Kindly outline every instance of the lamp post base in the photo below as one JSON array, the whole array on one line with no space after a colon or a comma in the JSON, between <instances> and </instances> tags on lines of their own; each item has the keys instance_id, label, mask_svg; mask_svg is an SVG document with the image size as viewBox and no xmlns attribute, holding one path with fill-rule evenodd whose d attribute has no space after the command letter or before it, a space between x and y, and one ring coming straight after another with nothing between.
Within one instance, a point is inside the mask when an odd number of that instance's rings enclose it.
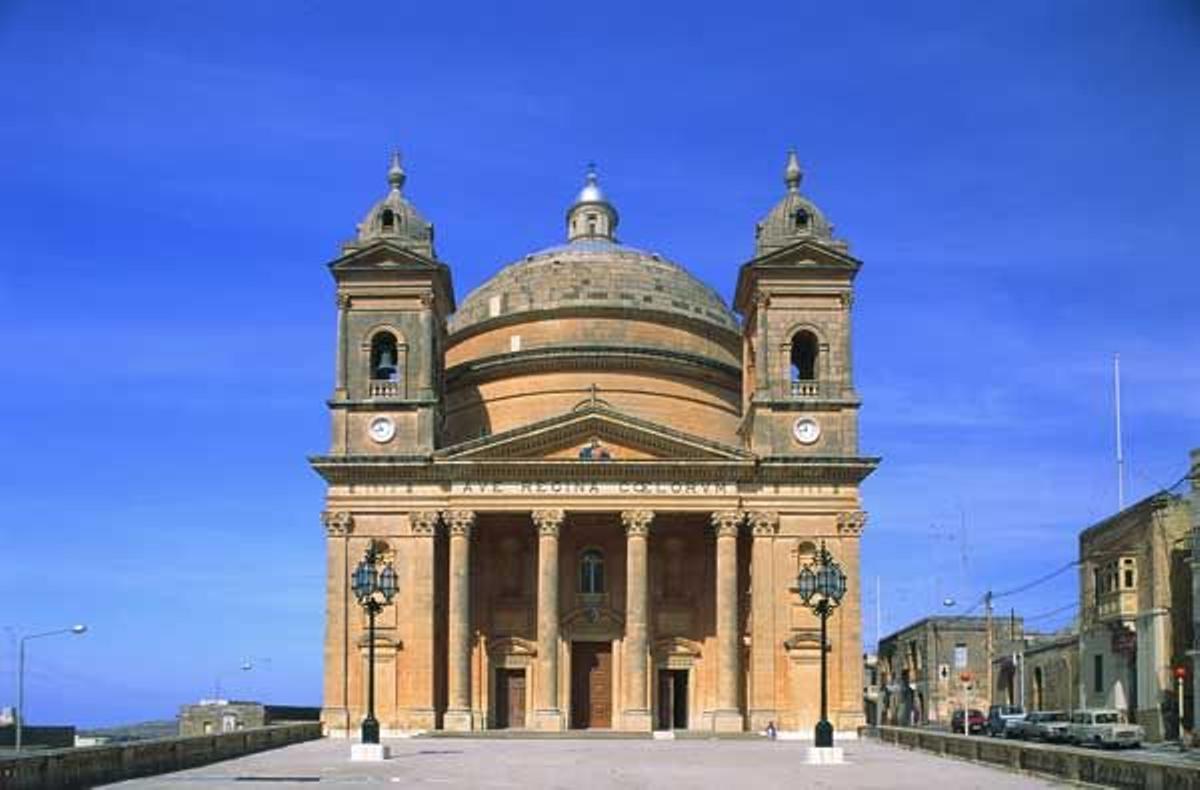
<instances>
[{"instance_id":1,"label":"lamp post base","mask_svg":"<svg viewBox=\"0 0 1200 790\"><path fill-rule=\"evenodd\" d=\"M351 761L383 761L390 758L390 747L376 743L357 743L352 745L351 750Z\"/></svg>"},{"instance_id":2,"label":"lamp post base","mask_svg":"<svg viewBox=\"0 0 1200 790\"><path fill-rule=\"evenodd\" d=\"M842 748L829 746L830 747L814 747L807 749L805 763L812 765L831 765L844 764L844 757Z\"/></svg>"},{"instance_id":3,"label":"lamp post base","mask_svg":"<svg viewBox=\"0 0 1200 790\"><path fill-rule=\"evenodd\" d=\"M828 748L833 746L833 726L828 720L821 720L816 724L814 735L814 743L817 748Z\"/></svg>"},{"instance_id":4,"label":"lamp post base","mask_svg":"<svg viewBox=\"0 0 1200 790\"><path fill-rule=\"evenodd\" d=\"M363 720L361 727L361 743L366 744L379 744L379 723L373 716L369 716Z\"/></svg>"}]
</instances>

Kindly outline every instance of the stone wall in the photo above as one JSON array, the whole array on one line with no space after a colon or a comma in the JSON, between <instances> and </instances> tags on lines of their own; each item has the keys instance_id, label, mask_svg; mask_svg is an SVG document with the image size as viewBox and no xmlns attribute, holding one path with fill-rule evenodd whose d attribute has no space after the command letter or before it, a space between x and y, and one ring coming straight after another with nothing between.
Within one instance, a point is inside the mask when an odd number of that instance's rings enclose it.
<instances>
[{"instance_id":1,"label":"stone wall","mask_svg":"<svg viewBox=\"0 0 1200 790\"><path fill-rule=\"evenodd\" d=\"M980 736L970 737L914 728L881 727L864 729L864 734L879 738L882 742L1004 768L1048 777L1064 781L1099 786L1153 790L1161 788L1200 788L1200 767L1151 761L1139 756L1097 750L997 739Z\"/></svg>"},{"instance_id":2,"label":"stone wall","mask_svg":"<svg viewBox=\"0 0 1200 790\"><path fill-rule=\"evenodd\" d=\"M26 755L0 757L0 786L8 790L51 790L55 788L81 788L181 770L321 737L321 727L319 721L264 727L214 735L158 739L118 744L37 752Z\"/></svg>"}]
</instances>

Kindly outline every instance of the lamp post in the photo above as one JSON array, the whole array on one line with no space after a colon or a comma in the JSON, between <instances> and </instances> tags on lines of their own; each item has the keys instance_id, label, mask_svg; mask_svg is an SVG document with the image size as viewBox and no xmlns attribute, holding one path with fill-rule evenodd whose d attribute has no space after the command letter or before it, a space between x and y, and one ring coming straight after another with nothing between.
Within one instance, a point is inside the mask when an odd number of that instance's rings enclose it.
<instances>
[{"instance_id":1,"label":"lamp post","mask_svg":"<svg viewBox=\"0 0 1200 790\"><path fill-rule=\"evenodd\" d=\"M386 606L390 604L397 591L397 578L393 566L384 559L376 544L372 542L367 549L363 559L355 569L352 580L352 588L358 602L368 614L368 701L367 714L361 725L361 743L366 744L379 744L379 724L375 717L374 708L375 630L375 617Z\"/></svg>"},{"instance_id":2,"label":"lamp post","mask_svg":"<svg viewBox=\"0 0 1200 790\"><path fill-rule=\"evenodd\" d=\"M79 635L87 632L87 625L79 624L68 628L60 629L28 635L21 637L19 644L18 673L18 696L14 746L18 753L22 748L22 743L24 716L24 679L25 657L25 644L29 640L63 634L72 634Z\"/></svg>"},{"instance_id":3,"label":"lamp post","mask_svg":"<svg viewBox=\"0 0 1200 790\"><path fill-rule=\"evenodd\" d=\"M797 582L797 588L804 605L819 616L821 625L820 638L820 719L815 728L815 747L820 748L833 747L833 728L827 717L827 619L840 603L846 591L846 576L839 564L834 560L823 541L812 562L805 564L801 570Z\"/></svg>"}]
</instances>

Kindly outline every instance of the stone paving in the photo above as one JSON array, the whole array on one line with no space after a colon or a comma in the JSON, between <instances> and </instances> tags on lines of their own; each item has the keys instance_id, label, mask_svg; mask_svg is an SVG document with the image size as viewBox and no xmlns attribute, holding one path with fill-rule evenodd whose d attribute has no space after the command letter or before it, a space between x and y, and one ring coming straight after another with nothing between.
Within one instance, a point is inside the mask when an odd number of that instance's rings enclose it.
<instances>
[{"instance_id":1,"label":"stone paving","mask_svg":"<svg viewBox=\"0 0 1200 790\"><path fill-rule=\"evenodd\" d=\"M329 786L395 786L425 788L656 788L737 788L741 790L764 790L768 788L955 788L1018 788L1062 786L1037 778L865 741L843 743L848 764L837 766L809 766L804 763L805 743L793 741L701 740L670 741L571 739L540 740L500 739L418 739L388 741L394 757L385 763L350 763L350 741L329 739L299 744L195 769L110 785L119 788L275 788Z\"/></svg>"}]
</instances>

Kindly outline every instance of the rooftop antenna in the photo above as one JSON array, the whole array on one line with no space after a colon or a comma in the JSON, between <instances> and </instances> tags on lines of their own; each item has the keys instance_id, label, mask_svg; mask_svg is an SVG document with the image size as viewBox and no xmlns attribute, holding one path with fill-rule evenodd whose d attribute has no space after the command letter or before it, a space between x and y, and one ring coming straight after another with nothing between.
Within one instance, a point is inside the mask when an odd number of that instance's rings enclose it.
<instances>
[{"instance_id":1,"label":"rooftop antenna","mask_svg":"<svg viewBox=\"0 0 1200 790\"><path fill-rule=\"evenodd\" d=\"M1120 378L1120 360L1119 353L1115 353L1113 361L1116 447L1118 507L1119 511L1124 509L1124 459L1122 441L1121 413Z\"/></svg>"}]
</instances>

